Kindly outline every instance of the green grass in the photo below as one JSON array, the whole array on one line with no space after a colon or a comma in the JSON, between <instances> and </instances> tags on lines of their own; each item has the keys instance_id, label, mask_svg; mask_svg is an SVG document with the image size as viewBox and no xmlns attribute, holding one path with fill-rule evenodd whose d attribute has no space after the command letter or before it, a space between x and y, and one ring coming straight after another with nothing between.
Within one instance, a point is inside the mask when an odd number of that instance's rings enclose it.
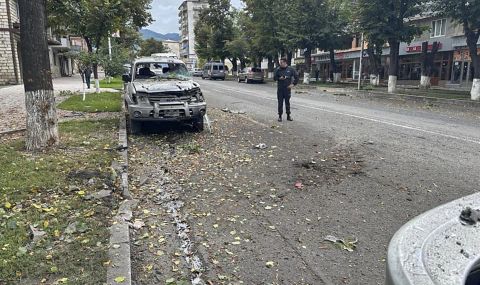
<instances>
[{"instance_id":1,"label":"green grass","mask_svg":"<svg viewBox=\"0 0 480 285\"><path fill-rule=\"evenodd\" d=\"M60 124L61 143L57 148L38 154L32 154L24 151L23 139L0 144L0 284L40 284L45 279L45 284L51 284L63 278L68 278L67 284L103 284L105 280L109 232L109 218L113 210L107 201L84 200L83 196L98 191L111 175L111 164L117 154L105 149L116 143L117 120L102 120L100 121L72 121ZM77 170L91 171L101 178L91 185L77 175L71 175ZM45 232L45 236L36 244L32 243L29 225ZM64 230L73 222L78 222L86 228L86 232L69 234Z\"/></svg>"},{"instance_id":2,"label":"green grass","mask_svg":"<svg viewBox=\"0 0 480 285\"><path fill-rule=\"evenodd\" d=\"M466 91L450 90L432 89L428 90L414 89L406 89L404 90L399 90L398 93L402 94L419 96L432 97L446 99L467 100L471 100L470 92Z\"/></svg>"},{"instance_id":3,"label":"green grass","mask_svg":"<svg viewBox=\"0 0 480 285\"><path fill-rule=\"evenodd\" d=\"M121 111L122 96L121 93L115 93L104 92L98 93L86 94L86 100L82 102L82 95L74 95L70 97L58 105L59 109L74 111L94 113L101 112L117 112Z\"/></svg>"},{"instance_id":4,"label":"green grass","mask_svg":"<svg viewBox=\"0 0 480 285\"><path fill-rule=\"evenodd\" d=\"M100 81L100 88L110 88L115 89L122 90L124 84L121 77L115 77L110 79L110 83L109 84L108 79L104 79Z\"/></svg>"}]
</instances>

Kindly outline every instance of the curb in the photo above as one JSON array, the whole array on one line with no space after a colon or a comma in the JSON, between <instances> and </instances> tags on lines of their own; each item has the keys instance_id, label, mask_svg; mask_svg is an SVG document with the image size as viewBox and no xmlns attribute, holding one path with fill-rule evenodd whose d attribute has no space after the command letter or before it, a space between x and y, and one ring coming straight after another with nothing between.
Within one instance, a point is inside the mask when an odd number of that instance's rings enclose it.
<instances>
[{"instance_id":1,"label":"curb","mask_svg":"<svg viewBox=\"0 0 480 285\"><path fill-rule=\"evenodd\" d=\"M136 206L137 202L132 197L128 185L128 139L126 126L125 107L122 103L122 110L120 118L119 133L119 142L120 166L118 170L120 173L120 186L121 194L125 200L121 203L113 224L110 228L110 238L108 255L110 261L110 265L107 270L107 285L117 285L119 284L128 285L132 284L130 241L129 228L129 221L132 217L132 208Z\"/></svg>"},{"instance_id":2,"label":"curb","mask_svg":"<svg viewBox=\"0 0 480 285\"><path fill-rule=\"evenodd\" d=\"M386 98L386 97L398 99L409 99L413 101L427 103L440 103L457 106L463 107L480 108L480 102L469 100L446 99L442 98L433 97L421 96L402 94L391 94L382 92L360 91L359 93L351 92L356 96L368 98L375 97L381 97Z\"/></svg>"},{"instance_id":3,"label":"curb","mask_svg":"<svg viewBox=\"0 0 480 285\"><path fill-rule=\"evenodd\" d=\"M0 136L13 134L16 133L22 132L26 131L26 128L22 128L20 129L16 129L4 131L0 132Z\"/></svg>"}]
</instances>

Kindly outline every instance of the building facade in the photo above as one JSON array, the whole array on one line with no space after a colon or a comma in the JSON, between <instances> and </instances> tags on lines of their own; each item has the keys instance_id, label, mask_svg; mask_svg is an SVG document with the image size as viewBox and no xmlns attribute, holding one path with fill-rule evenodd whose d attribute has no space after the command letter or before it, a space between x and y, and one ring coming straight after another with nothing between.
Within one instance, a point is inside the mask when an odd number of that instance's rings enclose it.
<instances>
[{"instance_id":1,"label":"building facade","mask_svg":"<svg viewBox=\"0 0 480 285\"><path fill-rule=\"evenodd\" d=\"M178 57L176 58L180 58L180 42L171 40L164 40L163 43L171 53L175 54Z\"/></svg>"},{"instance_id":2,"label":"building facade","mask_svg":"<svg viewBox=\"0 0 480 285\"><path fill-rule=\"evenodd\" d=\"M20 84L22 81L21 74L22 76L21 67L21 59L19 51L20 34L19 13L18 4L16 0L0 0L0 85L13 84Z\"/></svg>"},{"instance_id":3,"label":"building facade","mask_svg":"<svg viewBox=\"0 0 480 285\"><path fill-rule=\"evenodd\" d=\"M18 4L18 0L0 0L0 85L22 84L22 70L20 46L20 20ZM79 51L83 49L84 41L80 38L56 35L51 29L47 29L47 36L52 77L69 76L75 73L74 63L69 54L70 51Z\"/></svg>"},{"instance_id":4,"label":"building facade","mask_svg":"<svg viewBox=\"0 0 480 285\"><path fill-rule=\"evenodd\" d=\"M439 50L434 59L434 72L431 83L435 85L470 89L473 79L473 68L462 26L451 19L431 16L424 16L411 19L416 25L428 28L420 35L414 38L411 43L400 43L400 53L398 83L406 85L418 85L421 77L422 55L422 42L429 41L429 51L435 41L439 43ZM359 67L361 52L361 45L359 37L355 37L352 42L352 48L335 52L335 58L337 65L337 70L341 75L342 80L346 81L358 79ZM312 70L319 70L320 78L328 78L332 69L330 65L330 57L328 53L317 50L312 55ZM389 56L390 47L384 46L382 60L382 68L380 72L380 80L388 80ZM369 68L368 55L364 53L362 78L369 78ZM301 69L304 62L303 53L297 52L295 62Z\"/></svg>"},{"instance_id":5,"label":"building facade","mask_svg":"<svg viewBox=\"0 0 480 285\"><path fill-rule=\"evenodd\" d=\"M195 50L195 35L194 31L195 25L199 18L200 11L203 9L208 7L208 0L186 0L180 5L179 10L179 16L180 34L181 38L180 43L180 58L186 63L187 67L191 68L195 68L197 64L198 60Z\"/></svg>"}]
</instances>

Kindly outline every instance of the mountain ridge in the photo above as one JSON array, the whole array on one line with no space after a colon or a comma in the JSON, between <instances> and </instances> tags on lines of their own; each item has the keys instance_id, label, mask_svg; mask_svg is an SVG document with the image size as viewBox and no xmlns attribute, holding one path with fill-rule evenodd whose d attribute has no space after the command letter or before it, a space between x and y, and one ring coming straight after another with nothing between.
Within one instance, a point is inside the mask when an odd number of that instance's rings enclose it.
<instances>
[{"instance_id":1,"label":"mountain ridge","mask_svg":"<svg viewBox=\"0 0 480 285\"><path fill-rule=\"evenodd\" d=\"M156 40L161 41L170 40L175 41L179 41L180 39L180 35L177 33L170 33L164 34L158 33L149 29L141 29L140 32L142 39L148 39L153 38Z\"/></svg>"}]
</instances>

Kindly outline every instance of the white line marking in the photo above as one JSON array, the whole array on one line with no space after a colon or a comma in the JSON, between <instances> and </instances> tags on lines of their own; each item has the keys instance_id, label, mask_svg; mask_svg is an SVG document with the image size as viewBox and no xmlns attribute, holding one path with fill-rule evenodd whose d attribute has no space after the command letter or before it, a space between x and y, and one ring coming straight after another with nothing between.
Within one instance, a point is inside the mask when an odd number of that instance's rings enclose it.
<instances>
[{"instance_id":1,"label":"white line marking","mask_svg":"<svg viewBox=\"0 0 480 285\"><path fill-rule=\"evenodd\" d=\"M356 118L364 120L378 123L397 127L415 131L422 132L447 138L454 139L480 145L480 141L466 137L460 137L439 132L435 131L426 130L421 128L395 123L373 118L356 115L337 111L329 110L324 108L316 107L309 106L301 104L296 104L296 106L322 111L327 113L331 113L344 116ZM223 93L226 90L231 92L242 93L249 93L258 98L259 98L271 101L277 101L277 99L258 96L258 93L246 90L239 91L234 89L228 88L224 90L212 89L215 91Z\"/></svg>"}]
</instances>

